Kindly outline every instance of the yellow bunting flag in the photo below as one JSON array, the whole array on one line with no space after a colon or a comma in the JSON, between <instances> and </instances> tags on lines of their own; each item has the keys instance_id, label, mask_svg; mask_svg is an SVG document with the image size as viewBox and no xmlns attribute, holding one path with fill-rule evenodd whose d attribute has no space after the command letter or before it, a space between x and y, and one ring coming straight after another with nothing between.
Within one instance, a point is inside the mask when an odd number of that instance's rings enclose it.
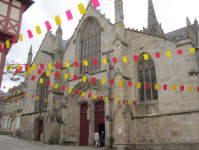
<instances>
[{"instance_id":1,"label":"yellow bunting flag","mask_svg":"<svg viewBox=\"0 0 199 150\"><path fill-rule=\"evenodd\" d=\"M71 87L68 92L69 93L71 93L73 89Z\"/></svg>"},{"instance_id":2,"label":"yellow bunting flag","mask_svg":"<svg viewBox=\"0 0 199 150\"><path fill-rule=\"evenodd\" d=\"M7 96L5 99L7 100Z\"/></svg>"},{"instance_id":3,"label":"yellow bunting flag","mask_svg":"<svg viewBox=\"0 0 199 150\"><path fill-rule=\"evenodd\" d=\"M28 68L28 73L32 73L32 68Z\"/></svg>"},{"instance_id":4,"label":"yellow bunting flag","mask_svg":"<svg viewBox=\"0 0 199 150\"><path fill-rule=\"evenodd\" d=\"M127 63L127 57L125 55L123 58L123 62L126 63Z\"/></svg>"},{"instance_id":5,"label":"yellow bunting flag","mask_svg":"<svg viewBox=\"0 0 199 150\"><path fill-rule=\"evenodd\" d=\"M94 99L97 99L97 95L94 95Z\"/></svg>"},{"instance_id":6,"label":"yellow bunting flag","mask_svg":"<svg viewBox=\"0 0 199 150\"><path fill-rule=\"evenodd\" d=\"M192 92L193 90L193 86L189 86L189 92Z\"/></svg>"},{"instance_id":7,"label":"yellow bunting flag","mask_svg":"<svg viewBox=\"0 0 199 150\"><path fill-rule=\"evenodd\" d=\"M11 88L7 89L10 90L11 90Z\"/></svg>"},{"instance_id":8,"label":"yellow bunting flag","mask_svg":"<svg viewBox=\"0 0 199 150\"><path fill-rule=\"evenodd\" d=\"M56 25L60 25L61 24L61 20L59 16L59 15L55 17Z\"/></svg>"},{"instance_id":9,"label":"yellow bunting flag","mask_svg":"<svg viewBox=\"0 0 199 150\"><path fill-rule=\"evenodd\" d=\"M29 94L26 96L29 97L31 95Z\"/></svg>"},{"instance_id":10,"label":"yellow bunting flag","mask_svg":"<svg viewBox=\"0 0 199 150\"><path fill-rule=\"evenodd\" d=\"M52 64L50 63L48 63L48 69L52 69Z\"/></svg>"},{"instance_id":11,"label":"yellow bunting flag","mask_svg":"<svg viewBox=\"0 0 199 150\"><path fill-rule=\"evenodd\" d=\"M64 79L68 79L68 76L70 76L66 73L65 72Z\"/></svg>"},{"instance_id":12,"label":"yellow bunting flag","mask_svg":"<svg viewBox=\"0 0 199 150\"><path fill-rule=\"evenodd\" d=\"M32 64L32 69L35 70L36 68L36 64Z\"/></svg>"},{"instance_id":13,"label":"yellow bunting flag","mask_svg":"<svg viewBox=\"0 0 199 150\"><path fill-rule=\"evenodd\" d=\"M88 66L88 61L87 62L86 60L82 62L85 64L83 65Z\"/></svg>"},{"instance_id":14,"label":"yellow bunting flag","mask_svg":"<svg viewBox=\"0 0 199 150\"><path fill-rule=\"evenodd\" d=\"M130 104L130 100L128 100L128 104Z\"/></svg>"},{"instance_id":15,"label":"yellow bunting flag","mask_svg":"<svg viewBox=\"0 0 199 150\"><path fill-rule=\"evenodd\" d=\"M17 66L17 69L21 70L19 69L21 69L21 65L19 63Z\"/></svg>"},{"instance_id":16,"label":"yellow bunting flag","mask_svg":"<svg viewBox=\"0 0 199 150\"><path fill-rule=\"evenodd\" d=\"M41 26L37 26L35 27L36 29L37 34L41 34L42 33L40 27Z\"/></svg>"},{"instance_id":17,"label":"yellow bunting flag","mask_svg":"<svg viewBox=\"0 0 199 150\"><path fill-rule=\"evenodd\" d=\"M107 59L102 59L104 64L107 64Z\"/></svg>"},{"instance_id":18,"label":"yellow bunting flag","mask_svg":"<svg viewBox=\"0 0 199 150\"><path fill-rule=\"evenodd\" d=\"M14 64L11 64L10 67L10 69L14 69Z\"/></svg>"},{"instance_id":19,"label":"yellow bunting flag","mask_svg":"<svg viewBox=\"0 0 199 150\"><path fill-rule=\"evenodd\" d=\"M69 62L65 62L66 67L69 68L70 67L70 63Z\"/></svg>"},{"instance_id":20,"label":"yellow bunting flag","mask_svg":"<svg viewBox=\"0 0 199 150\"><path fill-rule=\"evenodd\" d=\"M10 70L10 65L8 65L7 68L7 70Z\"/></svg>"},{"instance_id":21,"label":"yellow bunting flag","mask_svg":"<svg viewBox=\"0 0 199 150\"><path fill-rule=\"evenodd\" d=\"M195 53L195 48L190 48L190 52L193 53Z\"/></svg>"},{"instance_id":22,"label":"yellow bunting flag","mask_svg":"<svg viewBox=\"0 0 199 150\"><path fill-rule=\"evenodd\" d=\"M101 84L105 84L105 79L102 79L101 82Z\"/></svg>"},{"instance_id":23,"label":"yellow bunting flag","mask_svg":"<svg viewBox=\"0 0 199 150\"><path fill-rule=\"evenodd\" d=\"M55 84L54 88L57 89L58 88L58 84Z\"/></svg>"},{"instance_id":24,"label":"yellow bunting flag","mask_svg":"<svg viewBox=\"0 0 199 150\"><path fill-rule=\"evenodd\" d=\"M6 47L9 48L10 48L10 44L8 39L6 42Z\"/></svg>"},{"instance_id":25,"label":"yellow bunting flag","mask_svg":"<svg viewBox=\"0 0 199 150\"><path fill-rule=\"evenodd\" d=\"M18 91L18 94L20 94L20 91Z\"/></svg>"},{"instance_id":26,"label":"yellow bunting flag","mask_svg":"<svg viewBox=\"0 0 199 150\"><path fill-rule=\"evenodd\" d=\"M84 76L83 77L82 81L85 82L86 82L87 78L88 77Z\"/></svg>"},{"instance_id":27,"label":"yellow bunting flag","mask_svg":"<svg viewBox=\"0 0 199 150\"><path fill-rule=\"evenodd\" d=\"M176 91L176 85L172 85L172 90L175 91Z\"/></svg>"},{"instance_id":28,"label":"yellow bunting flag","mask_svg":"<svg viewBox=\"0 0 199 150\"><path fill-rule=\"evenodd\" d=\"M19 102L21 102L21 99L19 99Z\"/></svg>"},{"instance_id":29,"label":"yellow bunting flag","mask_svg":"<svg viewBox=\"0 0 199 150\"><path fill-rule=\"evenodd\" d=\"M123 86L123 81L119 81L119 86Z\"/></svg>"},{"instance_id":30,"label":"yellow bunting flag","mask_svg":"<svg viewBox=\"0 0 199 150\"><path fill-rule=\"evenodd\" d=\"M167 57L171 57L171 51L166 51L166 53Z\"/></svg>"},{"instance_id":31,"label":"yellow bunting flag","mask_svg":"<svg viewBox=\"0 0 199 150\"><path fill-rule=\"evenodd\" d=\"M85 92L82 92L82 97L86 96L85 95Z\"/></svg>"},{"instance_id":32,"label":"yellow bunting flag","mask_svg":"<svg viewBox=\"0 0 199 150\"><path fill-rule=\"evenodd\" d=\"M78 5L79 10L81 15L86 13L86 10L83 4L82 3Z\"/></svg>"},{"instance_id":33,"label":"yellow bunting flag","mask_svg":"<svg viewBox=\"0 0 199 150\"><path fill-rule=\"evenodd\" d=\"M27 72L24 72L24 75L27 76Z\"/></svg>"},{"instance_id":34,"label":"yellow bunting flag","mask_svg":"<svg viewBox=\"0 0 199 150\"><path fill-rule=\"evenodd\" d=\"M36 99L37 101L39 97L36 97Z\"/></svg>"},{"instance_id":35,"label":"yellow bunting flag","mask_svg":"<svg viewBox=\"0 0 199 150\"><path fill-rule=\"evenodd\" d=\"M11 100L14 101L14 100L15 99Z\"/></svg>"},{"instance_id":36,"label":"yellow bunting flag","mask_svg":"<svg viewBox=\"0 0 199 150\"><path fill-rule=\"evenodd\" d=\"M47 102L47 99L45 99L45 102Z\"/></svg>"},{"instance_id":37,"label":"yellow bunting flag","mask_svg":"<svg viewBox=\"0 0 199 150\"><path fill-rule=\"evenodd\" d=\"M41 77L39 83L43 84L43 79Z\"/></svg>"},{"instance_id":38,"label":"yellow bunting flag","mask_svg":"<svg viewBox=\"0 0 199 150\"><path fill-rule=\"evenodd\" d=\"M50 71L46 71L46 76L50 76Z\"/></svg>"},{"instance_id":39,"label":"yellow bunting flag","mask_svg":"<svg viewBox=\"0 0 199 150\"><path fill-rule=\"evenodd\" d=\"M19 35L20 41L21 43L23 40L22 34Z\"/></svg>"},{"instance_id":40,"label":"yellow bunting flag","mask_svg":"<svg viewBox=\"0 0 199 150\"><path fill-rule=\"evenodd\" d=\"M118 99L117 98L116 103L119 103L121 101Z\"/></svg>"},{"instance_id":41,"label":"yellow bunting flag","mask_svg":"<svg viewBox=\"0 0 199 150\"><path fill-rule=\"evenodd\" d=\"M106 96L105 101L108 101L108 97L107 98Z\"/></svg>"},{"instance_id":42,"label":"yellow bunting flag","mask_svg":"<svg viewBox=\"0 0 199 150\"><path fill-rule=\"evenodd\" d=\"M149 60L148 54L144 54L144 60Z\"/></svg>"},{"instance_id":43,"label":"yellow bunting flag","mask_svg":"<svg viewBox=\"0 0 199 150\"><path fill-rule=\"evenodd\" d=\"M159 89L159 85L157 84L155 84L155 89L158 90Z\"/></svg>"},{"instance_id":44,"label":"yellow bunting flag","mask_svg":"<svg viewBox=\"0 0 199 150\"><path fill-rule=\"evenodd\" d=\"M137 88L141 88L141 83L139 82L137 82Z\"/></svg>"}]
</instances>

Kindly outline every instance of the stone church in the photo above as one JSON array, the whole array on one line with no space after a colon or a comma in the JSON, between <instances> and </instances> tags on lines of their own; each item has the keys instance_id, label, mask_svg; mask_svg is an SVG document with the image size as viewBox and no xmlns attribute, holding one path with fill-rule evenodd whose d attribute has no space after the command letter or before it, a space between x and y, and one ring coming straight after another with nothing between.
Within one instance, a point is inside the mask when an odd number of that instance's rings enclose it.
<instances>
[{"instance_id":1,"label":"stone church","mask_svg":"<svg viewBox=\"0 0 199 150\"><path fill-rule=\"evenodd\" d=\"M94 146L93 136L95 131L101 132L105 130L105 149L113 149L120 150L129 149L133 150L146 149L182 149L187 150L197 148L199 144L199 95L196 90L199 84L199 71L198 67L199 63L199 29L197 19L192 25L187 17L187 26L169 33L165 34L163 30L163 26L157 20L152 0L148 0L148 27L144 28L140 31L134 29L126 28L124 23L123 4L123 0L115 0L115 24L111 23L99 10L95 9L90 1L87 7L87 13L83 15L70 39L66 40L62 40L62 29L59 25L55 35L48 31L40 46L34 59L32 61L32 46L28 55L28 66L37 65L36 69L24 79L27 86L24 92L43 98L43 101L37 100L26 96L23 105L23 112L21 116L20 127L20 137L27 139L38 140L48 144L55 144L89 146ZM45 65L41 75L37 73L37 69L40 69L40 62ZM123 55L128 57L128 63L124 63L122 59ZM166 57L166 51L171 51L172 57ZM161 58L155 58L155 52L160 52ZM149 60L144 60L143 54L149 54ZM190 53L189 48L196 48L196 53ZM48 63L53 63L53 70L48 69ZM57 61L61 63L61 69L57 69L56 65ZM133 55L138 55L138 62L134 62ZM87 82L82 82L82 76L87 76ZM106 85L101 84L101 78L106 79ZM163 84L168 84L168 90L163 90ZM180 85L185 85L185 91L180 91ZM184 51L181 56L176 51L181 49ZM64 79L64 73L69 74L69 79ZM155 90L154 85L159 83L159 90ZM141 88L137 89L137 82L141 82ZM117 63L113 63L112 58L117 57ZM98 65L94 65L92 60L98 60ZM84 66L83 61L88 60L88 66ZM32 74L36 76L35 81L31 81ZM128 87L129 80L133 82L132 87ZM70 62L70 68L66 67L65 62ZM59 78L55 78L55 72L59 72ZM114 85L110 85L110 79L114 79ZM176 85L176 91L172 91L172 85ZM189 92L189 86L193 86L193 92ZM130 100L130 105L126 102L124 105L123 100ZM92 83L91 78L96 77L96 82ZM40 78L44 79L44 84L39 83ZM75 67L74 62L79 62L79 67ZM77 80L73 80L73 75L78 75ZM119 81L123 81L124 86L119 86ZM149 89L145 88L146 83L150 83ZM46 76L46 70L50 71L50 76ZM102 59L107 59L108 63L104 64ZM49 88L46 84L49 80L51 84ZM62 86L66 86L66 90L62 92ZM73 88L72 93L68 93L69 88ZM57 89L54 88L55 83L59 85ZM105 97L109 97L108 101L105 101ZM87 93L82 97L82 92ZM97 99L92 97L97 94ZM104 100L99 100L102 95ZM77 89L79 93L74 93ZM90 92L92 96L88 98ZM117 98L120 102L116 103ZM113 102L110 98L114 98Z\"/></svg>"}]
</instances>

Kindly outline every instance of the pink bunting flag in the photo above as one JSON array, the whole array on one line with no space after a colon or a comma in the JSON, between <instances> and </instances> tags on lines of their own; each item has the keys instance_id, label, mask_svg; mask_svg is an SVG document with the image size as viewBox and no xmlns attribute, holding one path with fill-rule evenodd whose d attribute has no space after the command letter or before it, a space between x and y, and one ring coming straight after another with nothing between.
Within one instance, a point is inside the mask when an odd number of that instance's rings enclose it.
<instances>
[{"instance_id":1,"label":"pink bunting flag","mask_svg":"<svg viewBox=\"0 0 199 150\"><path fill-rule=\"evenodd\" d=\"M5 86L2 88L5 89L7 87Z\"/></svg>"},{"instance_id":2,"label":"pink bunting flag","mask_svg":"<svg viewBox=\"0 0 199 150\"><path fill-rule=\"evenodd\" d=\"M181 50L177 50L178 55L179 54L182 54L182 48Z\"/></svg>"},{"instance_id":3,"label":"pink bunting flag","mask_svg":"<svg viewBox=\"0 0 199 150\"><path fill-rule=\"evenodd\" d=\"M78 95L79 91L80 90L76 90L75 93L75 95Z\"/></svg>"},{"instance_id":4,"label":"pink bunting flag","mask_svg":"<svg viewBox=\"0 0 199 150\"><path fill-rule=\"evenodd\" d=\"M156 54L155 52L156 58L160 58L160 53L158 51Z\"/></svg>"},{"instance_id":5,"label":"pink bunting flag","mask_svg":"<svg viewBox=\"0 0 199 150\"><path fill-rule=\"evenodd\" d=\"M70 10L68 10L67 12L66 10L66 13L68 20L74 19L73 18L72 14Z\"/></svg>"},{"instance_id":6,"label":"pink bunting flag","mask_svg":"<svg viewBox=\"0 0 199 150\"><path fill-rule=\"evenodd\" d=\"M15 37L13 37L12 40L15 46Z\"/></svg>"},{"instance_id":7,"label":"pink bunting flag","mask_svg":"<svg viewBox=\"0 0 199 150\"><path fill-rule=\"evenodd\" d=\"M40 65L41 70L42 69L44 69L44 64L42 62Z\"/></svg>"},{"instance_id":8,"label":"pink bunting flag","mask_svg":"<svg viewBox=\"0 0 199 150\"><path fill-rule=\"evenodd\" d=\"M28 70L28 64L25 64L25 70Z\"/></svg>"},{"instance_id":9,"label":"pink bunting flag","mask_svg":"<svg viewBox=\"0 0 199 150\"><path fill-rule=\"evenodd\" d=\"M61 69L61 67L60 63L56 63L57 67L57 69Z\"/></svg>"},{"instance_id":10,"label":"pink bunting flag","mask_svg":"<svg viewBox=\"0 0 199 150\"><path fill-rule=\"evenodd\" d=\"M29 38L32 38L33 36L32 31L30 30L27 31Z\"/></svg>"},{"instance_id":11,"label":"pink bunting flag","mask_svg":"<svg viewBox=\"0 0 199 150\"><path fill-rule=\"evenodd\" d=\"M3 47L1 43L0 45L0 51L4 50L3 49Z\"/></svg>"},{"instance_id":12,"label":"pink bunting flag","mask_svg":"<svg viewBox=\"0 0 199 150\"><path fill-rule=\"evenodd\" d=\"M100 100L104 99L103 98L103 96L100 96Z\"/></svg>"},{"instance_id":13,"label":"pink bunting flag","mask_svg":"<svg viewBox=\"0 0 199 150\"><path fill-rule=\"evenodd\" d=\"M138 62L138 56L136 55L133 56L135 62Z\"/></svg>"},{"instance_id":14,"label":"pink bunting flag","mask_svg":"<svg viewBox=\"0 0 199 150\"><path fill-rule=\"evenodd\" d=\"M94 6L94 8L96 8L100 6L100 4L98 0L92 0L92 2Z\"/></svg>"},{"instance_id":15,"label":"pink bunting flag","mask_svg":"<svg viewBox=\"0 0 199 150\"><path fill-rule=\"evenodd\" d=\"M50 21L46 21L45 23L47 30L51 30L52 28L49 22Z\"/></svg>"},{"instance_id":16,"label":"pink bunting flag","mask_svg":"<svg viewBox=\"0 0 199 150\"><path fill-rule=\"evenodd\" d=\"M74 62L75 67L79 67L79 65L77 61Z\"/></svg>"},{"instance_id":17,"label":"pink bunting flag","mask_svg":"<svg viewBox=\"0 0 199 150\"><path fill-rule=\"evenodd\" d=\"M65 88L67 87L63 86L62 89L62 91L65 91Z\"/></svg>"}]
</instances>

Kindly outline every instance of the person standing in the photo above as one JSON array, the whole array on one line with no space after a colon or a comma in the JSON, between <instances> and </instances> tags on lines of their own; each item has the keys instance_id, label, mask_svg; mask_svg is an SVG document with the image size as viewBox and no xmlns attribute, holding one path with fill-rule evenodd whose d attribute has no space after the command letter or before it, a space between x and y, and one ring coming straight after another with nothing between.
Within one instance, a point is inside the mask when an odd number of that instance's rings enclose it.
<instances>
[{"instance_id":1,"label":"person standing","mask_svg":"<svg viewBox=\"0 0 199 150\"><path fill-rule=\"evenodd\" d=\"M103 141L105 140L105 136L103 130L102 133L100 136L100 147L102 146L102 142L104 147L104 142Z\"/></svg>"},{"instance_id":2,"label":"person standing","mask_svg":"<svg viewBox=\"0 0 199 150\"><path fill-rule=\"evenodd\" d=\"M96 131L94 134L95 147L97 148L99 145L99 133Z\"/></svg>"}]
</instances>

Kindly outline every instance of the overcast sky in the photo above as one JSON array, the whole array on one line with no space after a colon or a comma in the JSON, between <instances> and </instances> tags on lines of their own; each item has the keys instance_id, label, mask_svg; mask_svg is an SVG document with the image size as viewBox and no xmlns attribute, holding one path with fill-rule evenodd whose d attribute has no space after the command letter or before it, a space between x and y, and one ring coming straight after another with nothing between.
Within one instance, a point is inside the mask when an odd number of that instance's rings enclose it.
<instances>
[{"instance_id":1,"label":"overcast sky","mask_svg":"<svg viewBox=\"0 0 199 150\"><path fill-rule=\"evenodd\" d=\"M22 23L21 28L21 32L23 35L23 42L19 42L11 48L7 58L13 60L17 63L23 64L27 62L27 58L29 49L32 44L33 50L33 58L38 50L41 43L47 31L44 22L46 21L50 21L52 28L52 33L54 34L57 28L55 24L54 17L60 15L62 22L63 35L63 39L69 39L72 35L78 23L82 16L79 13L77 5L83 3L86 8L89 1L90 0L35 0L35 2L23 15ZM186 26L186 17L190 17L189 18L192 24L195 18L199 19L198 7L199 5L199 0L153 0L153 2L158 22L160 22L165 33L173 31ZM142 30L143 26L147 27L148 5L148 0L123 0L124 8L124 18L125 27L128 28L128 27L137 29ZM96 9L100 9L101 13L105 15L114 24L115 19L114 16L114 0L99 0L101 6ZM24 81L24 78L19 81L13 81L9 80L10 76L9 74L6 81L2 83L2 87L6 85L6 89L2 89L5 93L8 88L15 86ZM69 21L67 19L65 13L69 8L72 12L74 19ZM35 26L40 25L43 34L36 35ZM27 34L27 30L32 30L34 38L29 39Z\"/></svg>"}]
</instances>

